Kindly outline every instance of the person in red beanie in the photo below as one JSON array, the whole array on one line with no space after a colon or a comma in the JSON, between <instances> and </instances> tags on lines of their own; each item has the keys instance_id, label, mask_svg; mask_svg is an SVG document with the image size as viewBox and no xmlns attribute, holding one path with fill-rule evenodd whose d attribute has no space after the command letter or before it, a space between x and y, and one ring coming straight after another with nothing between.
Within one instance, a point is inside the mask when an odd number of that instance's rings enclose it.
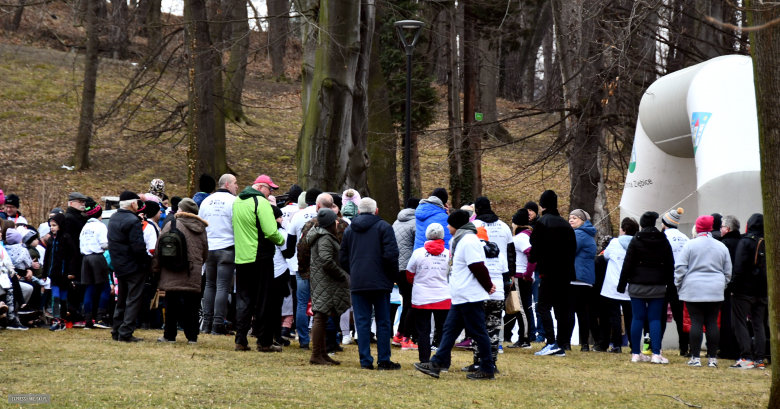
<instances>
[{"instance_id":1,"label":"person in red beanie","mask_svg":"<svg viewBox=\"0 0 780 409\"><path fill-rule=\"evenodd\" d=\"M720 335L718 324L718 317L726 285L731 281L732 269L731 257L726 246L712 237L713 216L705 215L698 218L695 224L697 236L685 244L676 261L674 283L678 290L679 299L685 302L691 320L690 341L692 358L688 361L688 366L701 367L700 357L703 327L706 327L708 355L708 367L717 367L717 354Z\"/></svg>"}]
</instances>

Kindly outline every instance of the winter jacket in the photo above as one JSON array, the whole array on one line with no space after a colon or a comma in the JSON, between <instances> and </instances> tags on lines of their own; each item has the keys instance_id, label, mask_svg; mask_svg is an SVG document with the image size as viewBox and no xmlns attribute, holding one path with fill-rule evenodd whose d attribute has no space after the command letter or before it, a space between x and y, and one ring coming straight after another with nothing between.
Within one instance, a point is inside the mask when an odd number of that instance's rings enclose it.
<instances>
[{"instance_id":1,"label":"winter jacket","mask_svg":"<svg viewBox=\"0 0 780 409\"><path fill-rule=\"evenodd\" d=\"M208 257L208 246L206 230L208 222L194 214L186 212L179 212L174 215L177 229L184 235L187 248L187 256L190 267L185 271L172 271L164 267L159 263L160 241L158 240L152 263L151 271L156 274L160 274L158 286L160 290L168 291L201 292L201 274L203 265ZM161 236L172 229L172 221L161 230Z\"/></svg>"},{"instance_id":2,"label":"winter jacket","mask_svg":"<svg viewBox=\"0 0 780 409\"><path fill-rule=\"evenodd\" d=\"M738 245L735 255L735 261L733 265L733 274L732 281L729 287L732 293L756 297L767 297L767 278L766 265L758 266L754 265L759 240L764 237L763 215L759 214L754 214L748 221L746 234L742 236L741 240ZM766 242L762 243L760 251L766 252Z\"/></svg>"},{"instance_id":3,"label":"winter jacket","mask_svg":"<svg viewBox=\"0 0 780 409\"><path fill-rule=\"evenodd\" d=\"M44 260L41 259L39 250L37 248L28 246L27 249L31 259L33 262L38 261L40 266L38 269L30 269L33 271L33 275L37 278L42 279L44 278Z\"/></svg>"},{"instance_id":4,"label":"winter jacket","mask_svg":"<svg viewBox=\"0 0 780 409\"><path fill-rule=\"evenodd\" d=\"M339 316L348 310L351 305L349 275L339 266L339 254L340 246L334 235L321 227L313 227L305 237L311 249L310 285L312 305L312 311Z\"/></svg>"},{"instance_id":5,"label":"winter jacket","mask_svg":"<svg viewBox=\"0 0 780 409\"><path fill-rule=\"evenodd\" d=\"M233 217L232 221L235 241L235 264L247 264L252 263L259 259L272 259L275 253L277 245L282 245L286 239L278 232L277 223L270 204L263 194L248 185L238 196L233 204Z\"/></svg>"},{"instance_id":6,"label":"winter jacket","mask_svg":"<svg viewBox=\"0 0 780 409\"><path fill-rule=\"evenodd\" d=\"M529 257L529 262L536 263L537 270L543 279L567 284L572 281L576 280L575 267L575 258L577 247L577 243L574 231L567 221L560 216L557 209L548 209L543 212L543 216L536 222L530 238L531 250Z\"/></svg>"},{"instance_id":7,"label":"winter jacket","mask_svg":"<svg viewBox=\"0 0 780 409\"><path fill-rule=\"evenodd\" d=\"M142 222L132 211L125 209L119 209L111 217L107 235L109 243L108 251L109 251L115 274L119 277L125 276L137 273L146 273L151 263L151 259L147 252L143 234ZM47 256L49 252L47 247Z\"/></svg>"},{"instance_id":8,"label":"winter jacket","mask_svg":"<svg viewBox=\"0 0 780 409\"><path fill-rule=\"evenodd\" d=\"M678 290L679 300L690 302L718 302L724 300L724 291L726 286L730 281L732 273L732 267L728 249L720 242L712 237L710 233L705 233L688 242L683 248L675 265L674 282Z\"/></svg>"},{"instance_id":9,"label":"winter jacket","mask_svg":"<svg viewBox=\"0 0 780 409\"><path fill-rule=\"evenodd\" d=\"M75 275L80 277L83 255L78 251L80 248L80 235L82 230L89 218L84 215L80 210L72 207L68 207L65 212L64 226L61 226L64 230L72 239L77 251L71 260L71 271L77 272Z\"/></svg>"},{"instance_id":10,"label":"winter jacket","mask_svg":"<svg viewBox=\"0 0 780 409\"><path fill-rule=\"evenodd\" d=\"M384 291L390 293L399 273L398 262L398 247L392 227L386 222L376 215L364 213L357 216L346 230L341 244L340 255L341 266L350 274L350 283L352 292L375 291Z\"/></svg>"},{"instance_id":11,"label":"winter jacket","mask_svg":"<svg viewBox=\"0 0 780 409\"><path fill-rule=\"evenodd\" d=\"M617 289L619 293L624 293L627 284L658 285L670 285L674 276L674 255L670 244L665 235L654 227L646 227L637 233L631 241L627 249Z\"/></svg>"},{"instance_id":12,"label":"winter jacket","mask_svg":"<svg viewBox=\"0 0 780 409\"><path fill-rule=\"evenodd\" d=\"M607 270L601 290L600 295L607 298L618 300L629 301L630 299L629 295L621 292L617 290L621 275L622 270L624 263L627 249L634 236L626 235L622 235L617 238L612 239L606 248L603 253L605 260L607 260Z\"/></svg>"},{"instance_id":13,"label":"winter jacket","mask_svg":"<svg viewBox=\"0 0 780 409\"><path fill-rule=\"evenodd\" d=\"M71 237L65 232L59 232L56 237L52 236L48 239L44 262L45 268L45 277L51 278L52 284L66 289L70 286L71 280L66 276L71 275L80 275L80 270L73 272L70 270L72 257L79 253L78 249L75 245Z\"/></svg>"},{"instance_id":14,"label":"winter jacket","mask_svg":"<svg viewBox=\"0 0 780 409\"><path fill-rule=\"evenodd\" d=\"M193 200L200 208L201 203L209 196L210 196L210 193L202 192L198 192L193 196Z\"/></svg>"},{"instance_id":15,"label":"winter jacket","mask_svg":"<svg viewBox=\"0 0 780 409\"><path fill-rule=\"evenodd\" d=\"M594 260L596 256L597 250L595 239L596 230L590 221L585 221L584 224L574 230L576 239L577 247L575 258L575 270L577 281L591 284L595 284L595 267Z\"/></svg>"},{"instance_id":16,"label":"winter jacket","mask_svg":"<svg viewBox=\"0 0 780 409\"><path fill-rule=\"evenodd\" d=\"M399 271L406 270L408 262L414 250L416 227L415 209L408 208L400 211L396 221L392 224L399 252ZM447 229L445 224L444 228Z\"/></svg>"},{"instance_id":17,"label":"winter jacket","mask_svg":"<svg viewBox=\"0 0 780 409\"><path fill-rule=\"evenodd\" d=\"M449 243L452 237L447 226L448 215L444 205L438 197L432 196L421 201L415 211L416 227L414 250L423 247L426 240L426 229L432 223L439 223L444 227L445 237L444 236L445 247L449 250Z\"/></svg>"},{"instance_id":18,"label":"winter jacket","mask_svg":"<svg viewBox=\"0 0 780 409\"><path fill-rule=\"evenodd\" d=\"M11 258L14 265L15 270L21 275L25 275L27 270L32 268L32 260L29 252L27 248L21 243L11 245L6 243L6 250Z\"/></svg>"},{"instance_id":19,"label":"winter jacket","mask_svg":"<svg viewBox=\"0 0 780 409\"><path fill-rule=\"evenodd\" d=\"M297 273L300 278L305 280L310 278L311 249L309 243L306 239L309 231L313 228L318 226L317 218L315 217L305 223L301 231L301 240L297 242L295 255L298 261L297 265L298 269ZM336 222L336 233L335 237L338 243L341 243L344 233L349 224L346 220L339 218ZM290 251L289 246L287 251ZM290 254L288 253L285 257Z\"/></svg>"},{"instance_id":20,"label":"winter jacket","mask_svg":"<svg viewBox=\"0 0 780 409\"><path fill-rule=\"evenodd\" d=\"M736 253L738 246L742 239L742 235L736 231L731 231L724 236L721 236L720 241L726 246L729 251L730 257L732 262L732 266L736 266L735 261Z\"/></svg>"}]
</instances>

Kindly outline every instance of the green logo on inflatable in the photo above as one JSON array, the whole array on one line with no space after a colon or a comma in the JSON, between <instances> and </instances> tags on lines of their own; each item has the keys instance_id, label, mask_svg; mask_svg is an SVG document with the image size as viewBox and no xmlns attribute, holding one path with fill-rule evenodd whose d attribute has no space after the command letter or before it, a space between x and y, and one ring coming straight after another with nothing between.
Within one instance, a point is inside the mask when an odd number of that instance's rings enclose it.
<instances>
[{"instance_id":1,"label":"green logo on inflatable","mask_svg":"<svg viewBox=\"0 0 780 409\"><path fill-rule=\"evenodd\" d=\"M631 155L630 159L629 168L628 168L630 173L634 172L636 168L636 159L637 161L636 154L636 145L634 144Z\"/></svg>"},{"instance_id":2,"label":"green logo on inflatable","mask_svg":"<svg viewBox=\"0 0 780 409\"><path fill-rule=\"evenodd\" d=\"M691 136L693 140L694 148L694 154L695 154L700 143L703 134L708 122L712 115L712 113L702 112L695 112L692 114L691 125Z\"/></svg>"}]
</instances>

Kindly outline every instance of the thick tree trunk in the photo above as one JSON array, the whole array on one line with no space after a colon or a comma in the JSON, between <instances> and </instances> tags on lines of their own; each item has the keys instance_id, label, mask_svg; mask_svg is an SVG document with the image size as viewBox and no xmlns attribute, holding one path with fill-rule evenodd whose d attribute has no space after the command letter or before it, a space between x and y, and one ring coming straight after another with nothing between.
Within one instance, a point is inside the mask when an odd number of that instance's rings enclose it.
<instances>
[{"instance_id":1,"label":"thick tree trunk","mask_svg":"<svg viewBox=\"0 0 780 409\"><path fill-rule=\"evenodd\" d=\"M693 0L673 0L672 19L670 23L670 31L669 33L671 45L668 52L667 65L666 73L671 73L687 67L696 63L696 61L691 54L691 47L694 28L694 20L693 16L695 12Z\"/></svg>"},{"instance_id":2,"label":"thick tree trunk","mask_svg":"<svg viewBox=\"0 0 780 409\"><path fill-rule=\"evenodd\" d=\"M157 53L162 41L162 4L161 0L146 0L144 6L146 13L145 17L147 40L147 52L149 56L155 55ZM140 8L139 6L139 11L144 11Z\"/></svg>"},{"instance_id":3,"label":"thick tree trunk","mask_svg":"<svg viewBox=\"0 0 780 409\"><path fill-rule=\"evenodd\" d=\"M93 125L99 57L98 59L99 39L98 35L99 29L97 15L100 0L87 0L87 11L85 16L87 32L87 43L86 47L84 81L82 93L81 109L78 132L76 140L76 147L72 162L78 171L90 168L89 152L93 134Z\"/></svg>"},{"instance_id":4,"label":"thick tree trunk","mask_svg":"<svg viewBox=\"0 0 780 409\"><path fill-rule=\"evenodd\" d=\"M213 76L212 84L213 88L214 116L214 146L216 173L218 175L232 173L227 162L226 127L227 106L223 81L223 57L225 49L224 38L226 23L230 18L237 2L243 7L243 1L235 0L212 0L208 8L210 21L209 26L209 33L211 40L212 48L211 52L212 64L211 76Z\"/></svg>"},{"instance_id":5,"label":"thick tree trunk","mask_svg":"<svg viewBox=\"0 0 780 409\"><path fill-rule=\"evenodd\" d=\"M309 99L312 92L312 85L313 81L319 31L318 25L319 21L320 0L295 0L298 9L302 15L301 33L303 53L303 63L301 75L302 82L301 103L303 120L305 121L309 104ZM301 138L299 141L298 151L301 151L300 142Z\"/></svg>"},{"instance_id":6,"label":"thick tree trunk","mask_svg":"<svg viewBox=\"0 0 780 409\"><path fill-rule=\"evenodd\" d=\"M500 141L507 142L511 140L511 134L498 122L498 115L497 104L499 77L498 46L488 38L483 36L478 40L479 48L479 93L478 104L480 112L483 113L483 123L479 127L483 137L490 137L498 139Z\"/></svg>"},{"instance_id":7,"label":"thick tree trunk","mask_svg":"<svg viewBox=\"0 0 780 409\"><path fill-rule=\"evenodd\" d=\"M477 71L478 59L477 55L478 41L476 34L476 19L474 6L470 1L464 2L464 34L463 38L464 74L463 85L464 100L463 139L464 144L463 151L467 172L462 180L461 203L471 202L482 194L481 173L481 147L482 137L478 129L475 125L475 118L477 98Z\"/></svg>"},{"instance_id":8,"label":"thick tree trunk","mask_svg":"<svg viewBox=\"0 0 780 409\"><path fill-rule=\"evenodd\" d=\"M448 140L448 148L450 183L450 200L453 205L460 203L462 194L461 183L464 171L464 163L461 154L463 134L461 116L459 67L458 48L458 27L457 10L453 2L448 11L447 33L448 37L447 50L448 66L447 75L448 97L448 123L449 127Z\"/></svg>"},{"instance_id":9,"label":"thick tree trunk","mask_svg":"<svg viewBox=\"0 0 780 409\"><path fill-rule=\"evenodd\" d=\"M189 57L189 88L188 171L188 195L194 195L197 191L197 182L202 174L218 175L216 164L214 133L214 100L213 95L214 87L213 64L214 60L209 27L207 8L205 0L185 0L186 41L187 53Z\"/></svg>"},{"instance_id":10,"label":"thick tree trunk","mask_svg":"<svg viewBox=\"0 0 780 409\"><path fill-rule=\"evenodd\" d=\"M109 32L109 41L114 54L113 59L123 59L127 57L127 50L130 42L127 30L129 15L127 1L125 0L113 0L112 3L111 28Z\"/></svg>"},{"instance_id":11,"label":"thick tree trunk","mask_svg":"<svg viewBox=\"0 0 780 409\"><path fill-rule=\"evenodd\" d=\"M771 386L768 404L768 408L780 408L780 371L777 366L780 359L780 330L777 325L780 321L780 157L778 153L780 149L780 53L777 48L780 43L780 25L774 25L750 34L751 53L753 58L761 160L762 191L765 228L767 270L769 305L769 317L772 363ZM780 6L753 0L745 1L748 17L748 26L758 26L780 18Z\"/></svg>"},{"instance_id":12,"label":"thick tree trunk","mask_svg":"<svg viewBox=\"0 0 780 409\"><path fill-rule=\"evenodd\" d=\"M351 140L347 141L348 151L348 164L345 177L344 186L355 188L363 194L368 195L368 189L367 170L369 166L369 158L367 148L368 120L369 114L369 79L373 41L376 23L376 7L375 0L363 0L359 5L359 29L358 38L359 44L354 45L360 47L355 75L353 98L353 109L351 113Z\"/></svg>"},{"instance_id":13,"label":"thick tree trunk","mask_svg":"<svg viewBox=\"0 0 780 409\"><path fill-rule=\"evenodd\" d=\"M17 32L21 23L22 17L24 11L26 0L19 0L19 3L14 13L11 25L11 31Z\"/></svg>"},{"instance_id":14,"label":"thick tree trunk","mask_svg":"<svg viewBox=\"0 0 780 409\"><path fill-rule=\"evenodd\" d=\"M238 123L251 124L243 112L242 101L242 96L246 74L246 70L248 61L249 43L249 25L247 8L243 1L239 1L237 5L233 8L232 27L232 41L229 60L226 71L226 78L224 87L225 95L225 116L231 121Z\"/></svg>"},{"instance_id":15,"label":"thick tree trunk","mask_svg":"<svg viewBox=\"0 0 780 409\"><path fill-rule=\"evenodd\" d=\"M271 58L273 75L278 79L285 79L285 68L284 59L286 51L287 40L289 32L289 23L288 25L290 6L290 0L267 0L268 16L268 42L269 54Z\"/></svg>"}]
</instances>

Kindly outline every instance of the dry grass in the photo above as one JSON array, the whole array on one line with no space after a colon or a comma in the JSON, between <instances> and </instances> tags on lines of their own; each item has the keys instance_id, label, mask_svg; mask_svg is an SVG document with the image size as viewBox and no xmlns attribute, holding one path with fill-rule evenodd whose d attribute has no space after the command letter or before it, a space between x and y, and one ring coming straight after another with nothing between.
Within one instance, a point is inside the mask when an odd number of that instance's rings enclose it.
<instances>
[{"instance_id":1,"label":"dry grass","mask_svg":"<svg viewBox=\"0 0 780 409\"><path fill-rule=\"evenodd\" d=\"M630 364L628 354L582 353L575 351L564 358L532 356L533 350L509 350L499 357L500 376L493 382L471 382L458 370L435 380L413 370L417 353L393 348L393 360L402 364L402 370L393 372L368 371L360 369L356 345L347 346L337 357L343 364L338 367L315 367L308 364L308 353L297 348L296 343L279 354L261 354L257 352L234 353L232 337L200 336L198 346L188 346L180 332L177 345L153 343L162 331L137 331L146 340L135 345L111 341L109 331L75 329L54 333L40 328L24 332L0 331L0 344L4 350L0 355L0 392L4 395L12 393L49 393L56 408L85 407L380 407L484 407L495 408L538 407L685 408L682 404L664 395L675 396L686 402L704 407L766 407L771 371L740 371L727 369L725 361L720 368L688 368L681 358L668 351L671 365ZM471 353L458 351L453 358L453 369L470 363Z\"/></svg>"}]
</instances>

